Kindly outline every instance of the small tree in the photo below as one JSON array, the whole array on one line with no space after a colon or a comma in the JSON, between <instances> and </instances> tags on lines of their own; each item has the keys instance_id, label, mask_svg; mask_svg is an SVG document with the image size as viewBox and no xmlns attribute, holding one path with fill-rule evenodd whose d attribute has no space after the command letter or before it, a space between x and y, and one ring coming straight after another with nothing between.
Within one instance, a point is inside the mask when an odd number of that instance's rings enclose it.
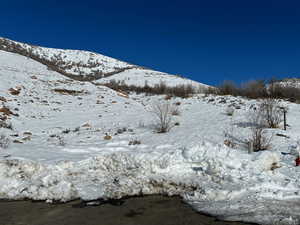
<instances>
[{"instance_id":1,"label":"small tree","mask_svg":"<svg viewBox=\"0 0 300 225\"><path fill-rule=\"evenodd\" d=\"M156 129L158 133L165 133L169 131L173 126L172 125L172 113L174 110L174 106L172 106L169 102L165 103L161 103L157 102L157 103L152 104L151 108L151 112L152 112L155 118L156 122Z\"/></svg>"}]
</instances>

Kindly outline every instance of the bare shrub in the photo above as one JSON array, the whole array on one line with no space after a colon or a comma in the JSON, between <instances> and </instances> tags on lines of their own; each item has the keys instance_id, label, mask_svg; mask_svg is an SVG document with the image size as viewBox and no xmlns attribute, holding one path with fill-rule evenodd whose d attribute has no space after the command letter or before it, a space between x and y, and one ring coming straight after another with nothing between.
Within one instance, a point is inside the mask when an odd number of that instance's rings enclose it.
<instances>
[{"instance_id":1,"label":"bare shrub","mask_svg":"<svg viewBox=\"0 0 300 225\"><path fill-rule=\"evenodd\" d=\"M273 136L268 137L266 134L265 130L261 127L255 127L251 129L251 133L250 137L247 141L248 145L248 151L250 152L254 151L255 152L269 149L271 145L272 137Z\"/></svg>"},{"instance_id":2,"label":"bare shrub","mask_svg":"<svg viewBox=\"0 0 300 225\"><path fill-rule=\"evenodd\" d=\"M233 81L224 81L223 84L221 84L218 88L218 94L223 95L231 95L235 96L239 95L239 91L237 86L236 85Z\"/></svg>"},{"instance_id":3,"label":"bare shrub","mask_svg":"<svg viewBox=\"0 0 300 225\"><path fill-rule=\"evenodd\" d=\"M165 133L169 131L172 127L172 112L174 107L168 102L166 103L161 103L157 102L157 103L152 104L151 109L152 114L153 114L156 121L156 129L158 133Z\"/></svg>"},{"instance_id":4,"label":"bare shrub","mask_svg":"<svg viewBox=\"0 0 300 225\"><path fill-rule=\"evenodd\" d=\"M262 102L257 109L250 112L247 117L248 119L248 123L251 127L250 132L250 137L246 139L246 143L249 152L255 151L253 152L269 149L271 145L271 143L273 136L268 136L266 133L265 128L268 127L266 117L265 110Z\"/></svg>"},{"instance_id":5,"label":"bare shrub","mask_svg":"<svg viewBox=\"0 0 300 225\"><path fill-rule=\"evenodd\" d=\"M265 128L264 121L265 121L261 111L257 110L252 110L247 116L247 123L244 123L248 126L250 126L250 131L249 136L240 136L235 132L234 127L232 121L230 126L224 131L224 144L231 148L234 148L238 146L242 147L247 149L249 153L268 149L270 148L273 136L269 136L264 129Z\"/></svg>"},{"instance_id":6,"label":"bare shrub","mask_svg":"<svg viewBox=\"0 0 300 225\"><path fill-rule=\"evenodd\" d=\"M241 141L236 137L234 126L232 121L231 119L230 126L226 128L223 132L224 138L224 145L225 145L231 148L235 148L236 146L240 144Z\"/></svg>"},{"instance_id":7,"label":"bare shrub","mask_svg":"<svg viewBox=\"0 0 300 225\"><path fill-rule=\"evenodd\" d=\"M10 143L10 139L3 134L1 134L0 137L0 148L4 149L8 148Z\"/></svg>"},{"instance_id":8,"label":"bare shrub","mask_svg":"<svg viewBox=\"0 0 300 225\"><path fill-rule=\"evenodd\" d=\"M208 87L206 88L205 88L203 93L207 95L210 94L211 94L215 95L220 94L219 91L219 89L215 87ZM201 93L200 91L199 93Z\"/></svg>"},{"instance_id":9,"label":"bare shrub","mask_svg":"<svg viewBox=\"0 0 300 225\"><path fill-rule=\"evenodd\" d=\"M288 86L285 86L281 84L276 81L271 81L269 86L268 89L269 96L273 98L284 99L292 102L296 102L300 100L300 88L287 85Z\"/></svg>"},{"instance_id":10,"label":"bare shrub","mask_svg":"<svg viewBox=\"0 0 300 225\"><path fill-rule=\"evenodd\" d=\"M166 83L161 81L159 84L155 84L153 89L153 93L158 94L166 94L167 92L167 88L168 88L166 84L164 84Z\"/></svg>"},{"instance_id":11,"label":"bare shrub","mask_svg":"<svg viewBox=\"0 0 300 225\"><path fill-rule=\"evenodd\" d=\"M153 85L155 86L149 86L147 81L146 80L144 86L129 85L124 82L118 82L114 80L110 80L110 82L103 85L117 91L123 91L127 93L130 92L134 92L138 94L143 93L145 93L149 95L166 95L170 97L176 96L177 97L186 98L191 96L191 95L196 93L196 91L194 87L190 84L179 85L170 87L165 84L165 82L161 82L158 84ZM102 85L100 84L95 84L98 85Z\"/></svg>"},{"instance_id":12,"label":"bare shrub","mask_svg":"<svg viewBox=\"0 0 300 225\"><path fill-rule=\"evenodd\" d=\"M249 98L255 99L260 98L266 97L268 96L266 88L265 81L261 80L255 80L251 81L244 83L240 89L240 95L245 96Z\"/></svg>"},{"instance_id":13,"label":"bare shrub","mask_svg":"<svg viewBox=\"0 0 300 225\"><path fill-rule=\"evenodd\" d=\"M180 115L180 111L179 107L175 106L173 106L172 109L171 114L174 116L179 116Z\"/></svg>"},{"instance_id":14,"label":"bare shrub","mask_svg":"<svg viewBox=\"0 0 300 225\"><path fill-rule=\"evenodd\" d=\"M278 100L271 98L267 98L263 100L259 106L259 109L258 109L262 115L265 121L266 126L269 128L278 128L283 119L283 112L282 107L279 102Z\"/></svg>"},{"instance_id":15,"label":"bare shrub","mask_svg":"<svg viewBox=\"0 0 300 225\"><path fill-rule=\"evenodd\" d=\"M273 98L278 99L282 99L290 101L300 103L300 88L296 85L291 82L292 79L282 80L277 80L273 78L267 82L264 80L253 80L245 83L240 86L235 84L233 81L224 81L221 85L216 88L211 87L206 89L203 93L208 94L229 95L236 96L241 96L253 99ZM296 78L295 83L300 81Z\"/></svg>"},{"instance_id":16,"label":"bare shrub","mask_svg":"<svg viewBox=\"0 0 300 225\"><path fill-rule=\"evenodd\" d=\"M187 98L191 96L189 95L195 94L195 92L196 92L194 88L191 84L186 84L188 85L178 85L170 89L170 90L172 93L172 95L183 98Z\"/></svg>"}]
</instances>

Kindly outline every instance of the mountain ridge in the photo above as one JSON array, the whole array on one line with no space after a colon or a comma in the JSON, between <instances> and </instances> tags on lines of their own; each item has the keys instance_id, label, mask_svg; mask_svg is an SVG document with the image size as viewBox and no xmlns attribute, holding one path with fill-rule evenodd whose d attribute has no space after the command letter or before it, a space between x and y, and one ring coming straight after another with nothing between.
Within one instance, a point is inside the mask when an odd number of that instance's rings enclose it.
<instances>
[{"instance_id":1,"label":"mountain ridge","mask_svg":"<svg viewBox=\"0 0 300 225\"><path fill-rule=\"evenodd\" d=\"M59 73L69 78L80 81L91 81L102 80L106 83L109 82L110 78L117 80L128 80L135 74L139 75L132 80L141 80L143 81L138 83L143 83L146 81L141 78L150 76L155 79L156 84L162 81L168 83L168 78L176 78L176 84L187 83L193 83L194 86L208 86L201 83L176 75L160 72L140 66L121 61L101 54L82 50L68 50L44 47L37 46L14 41L9 39L0 37L0 50L17 54L30 58L42 64L47 66L48 69ZM112 77L116 75L119 77Z\"/></svg>"}]
</instances>

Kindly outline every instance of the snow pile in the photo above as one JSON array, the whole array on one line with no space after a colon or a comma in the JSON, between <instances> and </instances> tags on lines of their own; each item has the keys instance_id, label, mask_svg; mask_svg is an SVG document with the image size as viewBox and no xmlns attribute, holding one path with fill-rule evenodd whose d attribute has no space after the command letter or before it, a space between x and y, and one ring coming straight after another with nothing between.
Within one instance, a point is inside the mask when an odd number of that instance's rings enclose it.
<instances>
[{"instance_id":1,"label":"snow pile","mask_svg":"<svg viewBox=\"0 0 300 225\"><path fill-rule=\"evenodd\" d=\"M122 152L106 153L78 162L64 161L54 164L46 164L20 159L9 159L0 161L0 198L19 199L26 198L51 201L66 201L78 198L86 200L117 198L145 194L157 194L180 195L197 210L206 212L228 220L241 220L268 224L272 220L279 220L292 214L286 214L286 203L292 199L299 198L298 194L289 192L300 187L295 183L286 181L282 173L266 169L272 164L278 160L277 156L270 152L261 153L256 155L250 155L222 146L204 142L200 145L176 150L143 152ZM300 206L293 205L293 219L299 219ZM271 203L282 200L280 205ZM286 197L283 193L289 193ZM276 211L276 215L272 214Z\"/></svg>"}]
</instances>

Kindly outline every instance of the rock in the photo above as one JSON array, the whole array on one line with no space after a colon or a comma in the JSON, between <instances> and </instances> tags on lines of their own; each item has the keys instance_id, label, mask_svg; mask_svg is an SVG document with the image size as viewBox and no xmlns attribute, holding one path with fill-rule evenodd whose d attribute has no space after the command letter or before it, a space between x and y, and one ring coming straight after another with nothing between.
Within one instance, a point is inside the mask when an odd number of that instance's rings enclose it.
<instances>
[{"instance_id":1,"label":"rock","mask_svg":"<svg viewBox=\"0 0 300 225\"><path fill-rule=\"evenodd\" d=\"M109 135L105 135L104 138L104 140L111 140L113 138Z\"/></svg>"},{"instance_id":2,"label":"rock","mask_svg":"<svg viewBox=\"0 0 300 225\"><path fill-rule=\"evenodd\" d=\"M128 145L140 145L141 143L141 141L137 140L132 140L134 141L130 141Z\"/></svg>"},{"instance_id":3,"label":"rock","mask_svg":"<svg viewBox=\"0 0 300 225\"><path fill-rule=\"evenodd\" d=\"M86 123L82 125L82 127L91 128L92 126L88 123Z\"/></svg>"},{"instance_id":4,"label":"rock","mask_svg":"<svg viewBox=\"0 0 300 225\"><path fill-rule=\"evenodd\" d=\"M0 108L0 112L7 116L12 115L14 115L14 113L8 108L4 106L5 107Z\"/></svg>"},{"instance_id":5,"label":"rock","mask_svg":"<svg viewBox=\"0 0 300 225\"><path fill-rule=\"evenodd\" d=\"M13 89L15 88L10 88L9 91L10 94L13 95L19 95L21 90L21 88Z\"/></svg>"},{"instance_id":6,"label":"rock","mask_svg":"<svg viewBox=\"0 0 300 225\"><path fill-rule=\"evenodd\" d=\"M6 98L5 98L1 96L0 97L0 101L5 102L7 102Z\"/></svg>"},{"instance_id":7,"label":"rock","mask_svg":"<svg viewBox=\"0 0 300 225\"><path fill-rule=\"evenodd\" d=\"M30 141L31 140L31 136L25 136L27 137L23 137L22 140L25 141Z\"/></svg>"}]
</instances>

